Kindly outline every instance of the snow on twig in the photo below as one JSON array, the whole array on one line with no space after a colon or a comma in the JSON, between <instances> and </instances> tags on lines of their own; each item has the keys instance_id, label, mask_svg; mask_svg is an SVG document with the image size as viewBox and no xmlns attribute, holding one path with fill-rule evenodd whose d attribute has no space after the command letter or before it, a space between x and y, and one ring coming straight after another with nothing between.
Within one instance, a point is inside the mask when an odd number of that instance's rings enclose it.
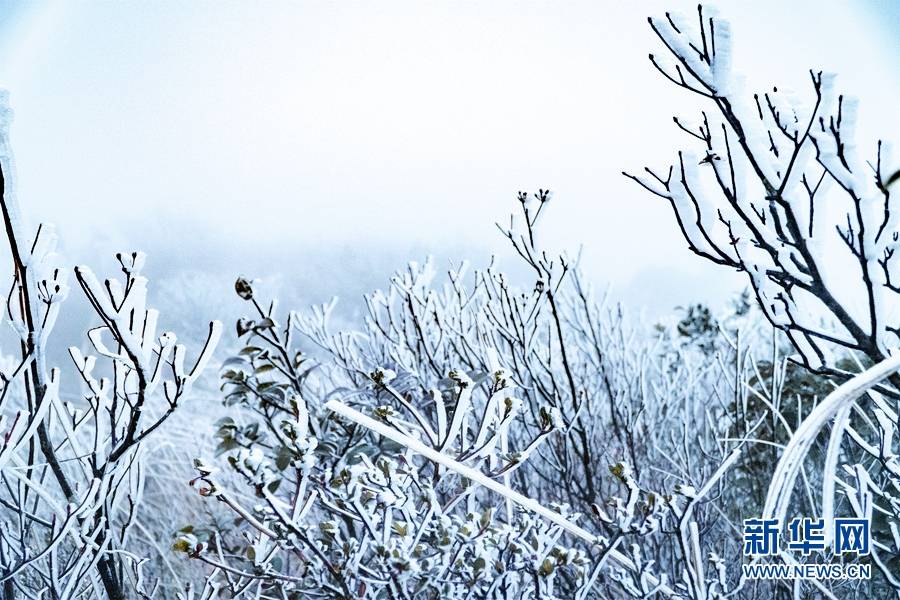
<instances>
[{"instance_id":1,"label":"snow on twig","mask_svg":"<svg viewBox=\"0 0 900 600\"><path fill-rule=\"evenodd\" d=\"M549 520L571 534L593 544L604 543L603 539L590 533L552 510L474 469L458 462L444 454L426 446L421 442L383 424L336 400L332 399L325 404L326 408L393 441L403 445L429 459L497 493L524 508ZM635 564L623 554L612 548L608 556L630 570L635 570ZM674 591L654 577L648 574L649 583L657 588L659 592L667 596L672 596Z\"/></svg>"},{"instance_id":2,"label":"snow on twig","mask_svg":"<svg viewBox=\"0 0 900 600\"><path fill-rule=\"evenodd\" d=\"M900 369L900 355L896 355L877 364L842 384L824 399L798 427L787 446L777 466L769 487L762 518L784 520L788 507L795 482L804 460L818 435L828 422L841 412L843 408L853 403L864 393L892 374Z\"/></svg>"}]
</instances>

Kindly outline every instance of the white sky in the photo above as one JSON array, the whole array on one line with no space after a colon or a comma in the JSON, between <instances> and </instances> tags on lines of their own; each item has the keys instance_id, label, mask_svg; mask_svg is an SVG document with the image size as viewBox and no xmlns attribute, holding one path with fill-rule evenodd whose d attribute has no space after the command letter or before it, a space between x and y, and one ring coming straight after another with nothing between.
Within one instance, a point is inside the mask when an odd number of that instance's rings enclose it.
<instances>
[{"instance_id":1,"label":"white sky","mask_svg":"<svg viewBox=\"0 0 900 600\"><path fill-rule=\"evenodd\" d=\"M597 282L612 282L618 296L660 308L721 293L740 282L688 253L668 206L620 176L620 170L666 165L684 139L670 121L674 113L693 117L697 102L663 80L648 63L647 52L662 52L645 19L668 8L693 13L695 2L590 2L343 2L192 2L91 2L4 4L0 8L0 85L11 91L21 201L34 218L56 221L73 257L109 254L136 240L176 272L218 255L235 274L259 267L259 258L279 252L295 268L285 278L303 278L307 265L371 276L372 253L400 257L428 251L487 262L489 251L503 248L492 224L514 208L515 191L550 187L556 194L543 231L548 247L574 250L584 244L584 268ZM735 69L746 74L754 90L776 85L806 93L809 66L839 73L838 86L861 99L860 144L871 144L876 135L900 141L897 103L900 93L898 3L794 1L718 2L719 12L733 22Z\"/></svg>"}]
</instances>

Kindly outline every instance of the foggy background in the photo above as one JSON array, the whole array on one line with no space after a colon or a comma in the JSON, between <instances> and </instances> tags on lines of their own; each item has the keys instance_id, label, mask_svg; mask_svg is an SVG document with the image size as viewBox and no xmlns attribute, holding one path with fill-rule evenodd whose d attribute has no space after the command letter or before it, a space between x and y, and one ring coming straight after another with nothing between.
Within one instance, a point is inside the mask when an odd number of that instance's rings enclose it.
<instances>
[{"instance_id":1,"label":"foggy background","mask_svg":"<svg viewBox=\"0 0 900 600\"><path fill-rule=\"evenodd\" d=\"M597 285L611 285L612 297L652 316L689 302L723 303L743 283L689 253L668 206L619 174L666 164L690 141L673 126L671 115L697 116L700 100L667 83L650 65L646 54L662 51L645 18L668 9L694 15L694 2L632 2L377 3L73 2L4 3L0 9L0 86L10 89L20 202L33 223L52 220L59 228L67 265L87 261L100 273L113 273L116 250L146 250L153 294L169 294L178 314L204 314L216 302L232 303L234 275L260 277L297 308L338 295L352 308L362 293L385 285L392 270L431 254L440 268L460 258L485 266L493 252L502 263L511 254L493 224L516 209L515 192L551 188L555 194L541 227L547 249L582 253L582 268ZM837 2L717 2L718 12L732 22L735 71L746 74L748 91L793 88L809 99L808 67L837 72L839 90L861 98L858 144L872 157L875 137L900 141L897 106L900 95L900 2Z\"/></svg>"}]
</instances>

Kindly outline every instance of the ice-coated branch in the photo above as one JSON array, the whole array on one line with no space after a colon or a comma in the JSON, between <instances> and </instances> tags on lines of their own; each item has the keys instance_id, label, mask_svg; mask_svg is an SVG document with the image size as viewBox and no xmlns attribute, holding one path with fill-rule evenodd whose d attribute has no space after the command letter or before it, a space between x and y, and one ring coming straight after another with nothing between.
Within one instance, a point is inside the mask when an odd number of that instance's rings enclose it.
<instances>
[{"instance_id":1,"label":"ice-coated branch","mask_svg":"<svg viewBox=\"0 0 900 600\"><path fill-rule=\"evenodd\" d=\"M671 80L715 107L715 113L702 112L702 123L695 128L676 116L675 124L701 145L705 156L699 160L686 152L679 152L677 163L665 178L646 168L644 175L625 174L646 189L670 201L682 234L693 252L715 263L745 272L759 303L769 320L790 338L806 367L829 374L833 366L832 346L864 352L874 363L883 359L900 343L899 330L888 316L900 302L893 262L897 236L896 211L887 187L880 141L875 164L867 168L857 155L853 141L854 103L834 93L833 76L811 71L812 100L806 107L790 101L777 90L753 96L752 102L745 101L728 68L716 66L730 55L727 25L699 7L699 29L675 14L650 19L650 25L674 60L674 70L663 68L658 58L651 55L651 62Z\"/></svg>"},{"instance_id":2,"label":"ice-coated branch","mask_svg":"<svg viewBox=\"0 0 900 600\"><path fill-rule=\"evenodd\" d=\"M474 469L457 461L411 437L404 435L336 400L331 400L326 404L326 408L383 436L407 447L428 459L435 462L512 501L529 511L533 512L548 520L569 533L593 545L606 545L608 541L590 533L561 515L557 512L550 509ZM634 569L634 563L624 555L614 549L609 549L609 557L630 569ZM657 590L667 596L673 595L673 591L668 586L662 585Z\"/></svg>"},{"instance_id":3,"label":"ice-coated branch","mask_svg":"<svg viewBox=\"0 0 900 600\"><path fill-rule=\"evenodd\" d=\"M98 356L85 356L76 348L69 349L76 376L66 381L85 384L70 402L61 400L61 370L47 366L51 334L57 321L65 317L60 308L68 293L67 270L60 268L54 227L40 224L33 236L28 232L15 194L13 161L8 136L10 112L5 91L0 97L0 204L11 261L12 281L5 305L5 316L19 340L20 356L14 369L1 373L0 410L0 470L3 480L0 509L4 518L0 530L0 600L22 596L65 598L93 596L121 600L136 593L144 598L143 558L129 548L129 530L142 510L144 459L140 446L168 417L208 363L221 334L221 324L212 322L204 347L193 367L184 368L184 348L175 344L174 334L156 336L157 312L146 307L146 279L139 275L144 257L140 252L118 256L125 280L108 280L102 284L87 267L76 267L75 276L102 324L86 335L97 355L110 361L95 372ZM169 390L163 414L147 425L141 418L159 382Z\"/></svg>"},{"instance_id":4,"label":"ice-coated branch","mask_svg":"<svg viewBox=\"0 0 900 600\"><path fill-rule=\"evenodd\" d=\"M519 505L546 518L570 533L592 544L597 543L599 538L564 518L558 513L549 509L477 471L470 467L456 461L444 454L425 445L421 442L386 426L336 400L331 400L326 404L326 408L381 435L410 448L417 453L513 501Z\"/></svg>"},{"instance_id":5,"label":"ice-coated branch","mask_svg":"<svg viewBox=\"0 0 900 600\"><path fill-rule=\"evenodd\" d=\"M896 355L879 363L841 385L818 405L795 431L783 453L776 468L769 487L763 511L764 518L775 518L783 522L787 512L796 479L809 451L822 429L839 413L878 383L900 370L900 355Z\"/></svg>"}]
</instances>

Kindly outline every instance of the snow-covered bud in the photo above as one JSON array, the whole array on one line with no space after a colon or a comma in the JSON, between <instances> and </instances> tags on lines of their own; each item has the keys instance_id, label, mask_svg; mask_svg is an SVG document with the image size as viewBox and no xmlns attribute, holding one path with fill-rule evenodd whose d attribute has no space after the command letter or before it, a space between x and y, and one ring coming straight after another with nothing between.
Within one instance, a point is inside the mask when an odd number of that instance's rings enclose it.
<instances>
[{"instance_id":1,"label":"snow-covered bud","mask_svg":"<svg viewBox=\"0 0 900 600\"><path fill-rule=\"evenodd\" d=\"M378 368L370 374L371 379L378 385L387 385L396 378L396 374L393 370L385 368Z\"/></svg>"},{"instance_id":2,"label":"snow-covered bud","mask_svg":"<svg viewBox=\"0 0 900 600\"><path fill-rule=\"evenodd\" d=\"M145 263L146 258L146 254L139 251L123 253L117 253L116 257L122 268L123 272L131 276L138 276L140 273Z\"/></svg>"},{"instance_id":3,"label":"snow-covered bud","mask_svg":"<svg viewBox=\"0 0 900 600\"><path fill-rule=\"evenodd\" d=\"M253 297L253 289L250 281L243 277L238 277L235 283L235 290L237 294L241 299L250 301Z\"/></svg>"}]
</instances>

